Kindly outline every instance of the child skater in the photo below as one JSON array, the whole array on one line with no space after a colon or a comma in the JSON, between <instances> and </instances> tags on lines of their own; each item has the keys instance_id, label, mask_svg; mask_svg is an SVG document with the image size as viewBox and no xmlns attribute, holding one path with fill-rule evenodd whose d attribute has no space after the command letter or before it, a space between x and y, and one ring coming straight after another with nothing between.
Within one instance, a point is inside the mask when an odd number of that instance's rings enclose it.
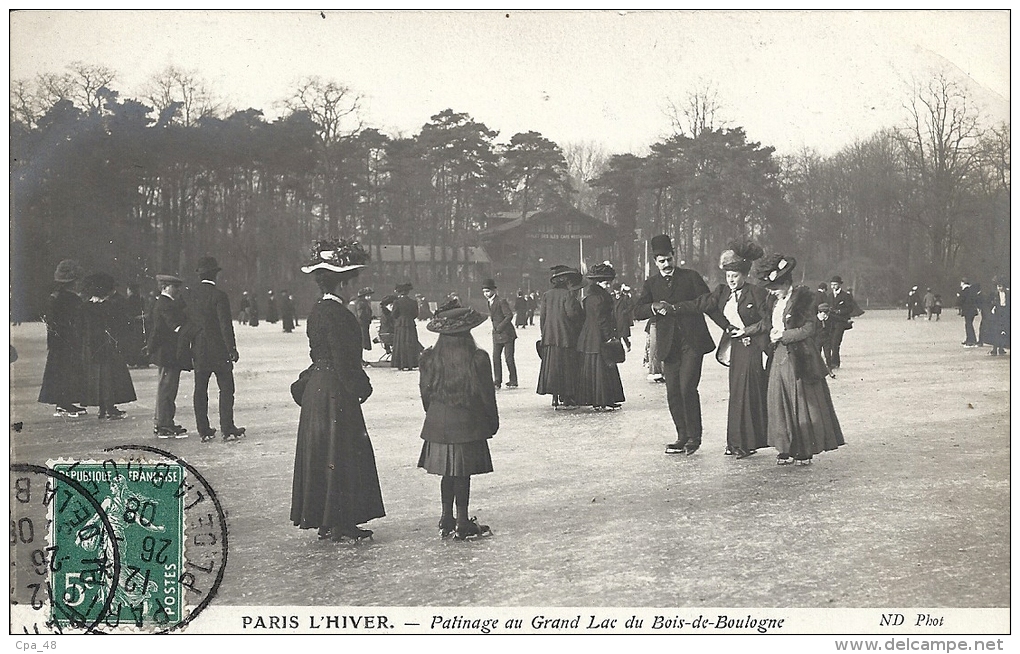
<instances>
[{"instance_id":1,"label":"child skater","mask_svg":"<svg viewBox=\"0 0 1020 654\"><path fill-rule=\"evenodd\" d=\"M471 539L491 534L490 528L469 517L470 476L493 471L487 440L498 431L499 421L490 357L487 352L477 347L470 330L486 321L487 317L470 308L461 306L459 300L453 299L439 308L425 328L439 334L436 344L423 352L420 361L420 392L426 415L420 437L424 440L418 465L429 473L441 475L442 516L439 522L440 535L444 538L453 535L456 540Z\"/></svg>"}]
</instances>

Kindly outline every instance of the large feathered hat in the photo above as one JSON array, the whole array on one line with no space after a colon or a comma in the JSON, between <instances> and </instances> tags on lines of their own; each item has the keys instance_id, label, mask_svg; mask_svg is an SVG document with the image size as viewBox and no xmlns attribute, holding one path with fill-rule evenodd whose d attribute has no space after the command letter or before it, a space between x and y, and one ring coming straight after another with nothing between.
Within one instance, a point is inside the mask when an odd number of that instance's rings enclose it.
<instances>
[{"instance_id":1,"label":"large feathered hat","mask_svg":"<svg viewBox=\"0 0 1020 654\"><path fill-rule=\"evenodd\" d=\"M310 260L300 269L304 273L311 273L316 270L323 269L335 272L344 272L365 267L370 259L368 252L356 241L336 238L318 240L312 245Z\"/></svg>"},{"instance_id":2,"label":"large feathered hat","mask_svg":"<svg viewBox=\"0 0 1020 654\"><path fill-rule=\"evenodd\" d=\"M458 299L454 298L438 307L434 316L426 325L427 330L441 334L454 334L467 332L486 321L487 317L470 307L463 307Z\"/></svg>"},{"instance_id":3,"label":"large feathered hat","mask_svg":"<svg viewBox=\"0 0 1020 654\"><path fill-rule=\"evenodd\" d=\"M760 269L758 275L760 280L766 285L773 284L778 284L792 278L792 272L796 265L795 258L778 253L765 258L760 265Z\"/></svg>"},{"instance_id":4,"label":"large feathered hat","mask_svg":"<svg viewBox=\"0 0 1020 654\"><path fill-rule=\"evenodd\" d=\"M749 273L753 262L761 258L764 254L763 248L754 243L733 241L728 244L726 249L721 254L719 267L724 270L737 271L741 272L745 274Z\"/></svg>"},{"instance_id":5,"label":"large feathered hat","mask_svg":"<svg viewBox=\"0 0 1020 654\"><path fill-rule=\"evenodd\" d=\"M586 277L593 281L605 281L614 279L616 275L615 271L611 264L607 261L602 263L596 264L589 268Z\"/></svg>"}]
</instances>

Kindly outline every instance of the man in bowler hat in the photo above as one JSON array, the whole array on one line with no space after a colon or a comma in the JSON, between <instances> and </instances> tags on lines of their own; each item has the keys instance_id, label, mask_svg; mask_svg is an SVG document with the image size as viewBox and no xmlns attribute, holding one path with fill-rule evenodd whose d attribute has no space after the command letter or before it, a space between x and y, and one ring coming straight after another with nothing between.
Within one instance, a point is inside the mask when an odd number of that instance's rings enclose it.
<instances>
[{"instance_id":1,"label":"man in bowler hat","mask_svg":"<svg viewBox=\"0 0 1020 654\"><path fill-rule=\"evenodd\" d=\"M180 345L181 333L186 321L184 302L179 296L184 281L173 275L155 275L162 292L157 298L152 311L152 326L147 344L147 349L150 359L158 368L157 397L154 418L154 432L158 438L186 438L188 429L174 422L181 371L193 368L191 362L187 360Z\"/></svg>"},{"instance_id":2,"label":"man in bowler hat","mask_svg":"<svg viewBox=\"0 0 1020 654\"><path fill-rule=\"evenodd\" d=\"M187 308L189 329L192 339L195 381L194 404L197 428L203 443L212 440L217 430L211 428L208 415L208 387L211 376L215 374L219 392L219 421L224 441L236 440L244 436L245 429L235 425L233 412L235 387L232 367L239 359L232 323L230 305L227 294L216 287L216 278L220 268L215 258L206 256L200 259L196 268L201 282L191 291Z\"/></svg>"},{"instance_id":3,"label":"man in bowler hat","mask_svg":"<svg viewBox=\"0 0 1020 654\"><path fill-rule=\"evenodd\" d=\"M641 294L635 305L634 313L635 319L650 319L656 330L656 352L650 354L663 362L663 374L666 387L668 405L677 435L676 441L667 445L666 454L692 454L699 449L702 439L702 416L698 387L700 380L704 355L713 350L715 345L708 330L703 313L678 313L673 305L681 301L692 300L710 291L699 272L676 267L675 254L669 235L658 235L651 240L651 247L658 273L645 280Z\"/></svg>"},{"instance_id":4,"label":"man in bowler hat","mask_svg":"<svg viewBox=\"0 0 1020 654\"><path fill-rule=\"evenodd\" d=\"M497 288L493 279L488 279L483 282L482 291L488 302L490 317L492 324L493 346L493 371L495 388L499 389L502 385L502 368L500 356L502 352L505 359L509 377L506 387L510 389L518 387L518 380L514 349L517 336L513 323L514 313L510 306L508 301L497 294Z\"/></svg>"},{"instance_id":5,"label":"man in bowler hat","mask_svg":"<svg viewBox=\"0 0 1020 654\"><path fill-rule=\"evenodd\" d=\"M829 346L826 352L826 362L831 372L839 369L841 364L840 349L845 331L852 329L852 319L861 313L851 293L844 286L844 282L838 274L830 278L831 298L829 317L830 326Z\"/></svg>"}]
</instances>

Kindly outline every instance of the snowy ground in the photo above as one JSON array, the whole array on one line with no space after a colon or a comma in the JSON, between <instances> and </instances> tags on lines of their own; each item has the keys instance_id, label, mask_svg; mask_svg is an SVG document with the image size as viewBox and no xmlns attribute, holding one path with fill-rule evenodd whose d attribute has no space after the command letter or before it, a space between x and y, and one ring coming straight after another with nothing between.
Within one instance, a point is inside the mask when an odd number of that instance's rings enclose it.
<instances>
[{"instance_id":1,"label":"snowy ground","mask_svg":"<svg viewBox=\"0 0 1020 654\"><path fill-rule=\"evenodd\" d=\"M495 472L472 479L472 509L496 534L478 542L443 541L438 537L439 479L416 468L423 414L417 392L418 373L369 368L375 393L363 407L376 454L387 516L370 524L376 540L356 546L317 541L314 531L300 531L287 521L298 409L289 396L289 385L308 362L304 324L292 335L264 322L258 329L236 325L241 359L237 367L237 424L248 427L248 438L239 444L201 443L194 435L190 374L183 375L177 417L193 434L188 440L155 440L150 427L157 378L155 368L131 371L140 400L124 406L130 419L102 425L93 417L64 421L36 401L45 358L45 332L39 323L12 327L11 340L20 357L11 367L11 422L24 422L22 432L11 431L11 462L41 463L54 458L104 458L103 447L143 443L171 450L199 469L217 491L230 519L229 563L216 603L223 605L837 607L1009 607L1010 519L1009 357L987 357L988 348L962 349L963 320L947 312L941 322L905 321L903 311L869 311L846 336L839 379L828 381L848 445L817 457L813 467L777 467L772 449L741 461L722 455L725 442L726 369L706 356L701 387L705 432L703 449L692 457L664 456L662 447L674 437L662 385L647 383L642 365L643 323L635 327L634 350L621 368L627 401L618 413L553 412L549 398L536 395L538 325L520 331L516 350L522 388L498 392L502 428L490 443ZM491 352L488 322L474 331L478 343ZM425 346L435 341L420 322L419 335Z\"/></svg>"}]
</instances>

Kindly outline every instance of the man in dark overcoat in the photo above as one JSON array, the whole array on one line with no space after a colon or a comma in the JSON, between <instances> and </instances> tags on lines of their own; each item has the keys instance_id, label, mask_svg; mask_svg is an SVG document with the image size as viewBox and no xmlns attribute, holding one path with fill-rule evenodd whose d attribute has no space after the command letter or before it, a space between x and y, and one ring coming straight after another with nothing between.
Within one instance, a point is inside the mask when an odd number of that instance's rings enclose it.
<instances>
[{"instance_id":1,"label":"man in dark overcoat","mask_svg":"<svg viewBox=\"0 0 1020 654\"><path fill-rule=\"evenodd\" d=\"M507 384L507 389L518 388L518 379L514 349L517 336L513 323L514 313L506 299L499 296L497 292L497 286L493 279L488 279L483 282L482 291L488 302L490 317L492 324L493 350L493 366L494 382L496 389L500 389L502 385L502 365L500 357L502 353L505 360L509 377Z\"/></svg>"},{"instance_id":2,"label":"man in dark overcoat","mask_svg":"<svg viewBox=\"0 0 1020 654\"><path fill-rule=\"evenodd\" d=\"M73 290L82 274L81 266L75 261L70 259L59 262L54 274L55 290L50 296L45 318L47 333L47 356L38 402L56 405L54 416L67 417L77 417L87 414L86 408L77 404L84 399L84 380L81 321L81 299Z\"/></svg>"},{"instance_id":3,"label":"man in dark overcoat","mask_svg":"<svg viewBox=\"0 0 1020 654\"><path fill-rule=\"evenodd\" d=\"M176 411L176 400L182 370L191 370L191 362L184 359L180 336L186 320L184 302L180 295L183 282L179 277L172 275L157 275L156 280L161 289L152 311L152 327L149 333L147 348L150 359L158 368L157 396L154 418L154 432L158 438L186 438L188 429L174 422Z\"/></svg>"},{"instance_id":4,"label":"man in dark overcoat","mask_svg":"<svg viewBox=\"0 0 1020 654\"><path fill-rule=\"evenodd\" d=\"M357 297L354 302L354 313L359 323L361 330L362 349L369 352L372 348L372 343L370 335L370 325L373 318L373 313L370 298L375 292L371 287L365 287L360 290Z\"/></svg>"},{"instance_id":5,"label":"man in dark overcoat","mask_svg":"<svg viewBox=\"0 0 1020 654\"><path fill-rule=\"evenodd\" d=\"M957 295L958 299L958 308L960 315L964 317L965 321L965 340L961 344L967 347L973 347L977 345L977 337L973 326L974 319L978 314L978 300L976 290L965 277L960 283L960 290Z\"/></svg>"},{"instance_id":6,"label":"man in dark overcoat","mask_svg":"<svg viewBox=\"0 0 1020 654\"><path fill-rule=\"evenodd\" d=\"M215 374L219 392L219 421L224 441L236 440L244 435L245 429L234 424L234 396L235 388L233 366L239 359L231 318L230 302L227 294L216 286L216 278L220 268L215 258L206 256L200 259L196 268L201 282L190 292L187 307L188 331L192 339L195 381L194 404L197 428L203 443L212 440L217 430L211 428L208 415L208 387L211 376Z\"/></svg>"},{"instance_id":7,"label":"man in dark overcoat","mask_svg":"<svg viewBox=\"0 0 1020 654\"><path fill-rule=\"evenodd\" d=\"M658 235L651 240L651 247L658 273L646 279L634 310L635 319L650 319L656 330L656 352L651 354L663 362L663 374L666 386L668 406L677 432L676 441L667 445L666 454L685 453L690 455L699 449L702 439L702 416L698 386L700 382L704 355L714 349L715 344L708 330L704 315L700 313L678 313L673 305L677 302L694 299L710 291L706 283L698 271L676 267L675 254L669 235Z\"/></svg>"},{"instance_id":8,"label":"man in dark overcoat","mask_svg":"<svg viewBox=\"0 0 1020 654\"><path fill-rule=\"evenodd\" d=\"M838 274L830 278L830 286L832 294L829 315L831 326L828 349L826 359L830 372L840 368L841 363L840 354L840 349L844 333L852 327L852 319L861 313L850 291L844 287L844 282Z\"/></svg>"}]
</instances>

